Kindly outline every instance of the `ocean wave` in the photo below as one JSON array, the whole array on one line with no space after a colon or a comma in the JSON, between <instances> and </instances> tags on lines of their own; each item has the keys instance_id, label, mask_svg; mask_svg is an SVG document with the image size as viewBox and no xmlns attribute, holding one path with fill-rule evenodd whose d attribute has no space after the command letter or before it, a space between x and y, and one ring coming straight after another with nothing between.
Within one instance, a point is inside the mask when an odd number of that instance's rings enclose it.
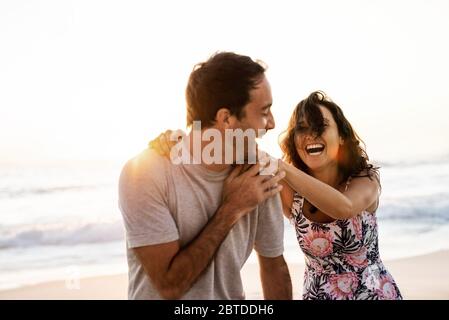
<instances>
[{"instance_id":1,"label":"ocean wave","mask_svg":"<svg viewBox=\"0 0 449 320\"><path fill-rule=\"evenodd\" d=\"M0 229L0 249L45 246L49 245L54 246L70 246L80 244L92 244L122 241L125 239L125 231L122 220L118 219L113 221L100 221L72 224L32 225L18 226L6 229L7 228ZM406 202L390 202L379 207L376 214L379 220L388 223L400 223L405 226L408 224L420 224L424 227L429 226L449 226L449 201L433 204L423 202L419 207L416 203Z\"/></svg>"},{"instance_id":2,"label":"ocean wave","mask_svg":"<svg viewBox=\"0 0 449 320\"><path fill-rule=\"evenodd\" d=\"M63 186L45 187L23 188L4 188L0 189L0 198L17 198L32 195L40 195L57 193L62 192L76 192L81 191L92 190L101 187L101 185L73 185L71 186Z\"/></svg>"},{"instance_id":3,"label":"ocean wave","mask_svg":"<svg viewBox=\"0 0 449 320\"><path fill-rule=\"evenodd\" d=\"M122 221L116 221L112 222L96 222L82 223L74 225L51 225L29 226L19 226L11 230L4 230L0 231L0 249L23 247L31 247L47 245L71 245L91 243L103 243L115 241L119 241L124 239L124 229Z\"/></svg>"},{"instance_id":4,"label":"ocean wave","mask_svg":"<svg viewBox=\"0 0 449 320\"><path fill-rule=\"evenodd\" d=\"M448 199L433 202L431 201L422 201L422 202L407 200L409 201L390 201L386 204L380 205L376 214L378 215L379 219L386 220L399 220L405 223L415 223L422 222L434 224L444 224L449 223L449 203Z\"/></svg>"},{"instance_id":5,"label":"ocean wave","mask_svg":"<svg viewBox=\"0 0 449 320\"><path fill-rule=\"evenodd\" d=\"M416 167L432 165L438 166L440 165L444 165L449 163L449 154L445 154L437 157L431 157L427 159L407 159L392 161L387 161L377 160L379 161L374 160L373 163L377 166L384 168L393 168L398 167L402 168L411 167Z\"/></svg>"},{"instance_id":6,"label":"ocean wave","mask_svg":"<svg viewBox=\"0 0 449 320\"><path fill-rule=\"evenodd\" d=\"M413 223L424 222L428 224L445 224L449 223L449 214L448 212L449 208L439 209L417 208L408 208L404 211L404 207L398 206L391 206L389 207L379 208L377 215L380 220L389 221L401 221L404 223Z\"/></svg>"}]
</instances>

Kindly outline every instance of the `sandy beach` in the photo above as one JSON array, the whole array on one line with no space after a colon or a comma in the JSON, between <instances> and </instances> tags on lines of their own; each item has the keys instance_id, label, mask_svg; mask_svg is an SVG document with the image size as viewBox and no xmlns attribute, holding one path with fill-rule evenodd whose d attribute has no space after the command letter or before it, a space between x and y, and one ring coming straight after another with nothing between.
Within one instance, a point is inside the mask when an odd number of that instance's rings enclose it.
<instances>
[{"instance_id":1,"label":"sandy beach","mask_svg":"<svg viewBox=\"0 0 449 320\"><path fill-rule=\"evenodd\" d=\"M405 299L449 299L449 250L398 260L385 261L385 264L397 282ZM104 276L89 278L85 278L74 284L63 281L56 281L10 290L0 291L0 299L119 299L127 299L127 274L119 274L121 275ZM242 273L247 299L263 299L259 278L258 265L254 263L248 264L243 267ZM293 281L294 299L301 299L301 294L304 266L300 264L288 264Z\"/></svg>"}]
</instances>

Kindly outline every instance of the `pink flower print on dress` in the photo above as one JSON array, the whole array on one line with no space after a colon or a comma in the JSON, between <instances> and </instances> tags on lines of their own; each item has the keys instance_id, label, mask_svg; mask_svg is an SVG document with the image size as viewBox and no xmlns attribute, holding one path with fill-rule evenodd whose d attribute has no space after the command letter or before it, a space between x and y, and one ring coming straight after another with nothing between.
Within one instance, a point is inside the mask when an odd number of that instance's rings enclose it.
<instances>
[{"instance_id":1,"label":"pink flower print on dress","mask_svg":"<svg viewBox=\"0 0 449 320\"><path fill-rule=\"evenodd\" d=\"M361 247L355 252L351 254L345 254L345 258L348 263L353 266L359 268L363 268L367 267L368 263L367 256L367 251L366 247Z\"/></svg>"},{"instance_id":2,"label":"pink flower print on dress","mask_svg":"<svg viewBox=\"0 0 449 320\"><path fill-rule=\"evenodd\" d=\"M304 244L305 248L309 251L315 256L319 257L323 257L327 256L332 253L333 247L332 243L333 239L329 232L319 231L313 231L308 234L304 236Z\"/></svg>"},{"instance_id":3,"label":"pink flower print on dress","mask_svg":"<svg viewBox=\"0 0 449 320\"><path fill-rule=\"evenodd\" d=\"M324 269L322 265L315 260L312 260L309 265L312 270L314 271L316 275L321 275L324 271Z\"/></svg>"},{"instance_id":4,"label":"pink flower print on dress","mask_svg":"<svg viewBox=\"0 0 449 320\"><path fill-rule=\"evenodd\" d=\"M367 214L366 215L366 221L370 226L374 228L375 227L377 226L376 218L374 213L369 213Z\"/></svg>"},{"instance_id":5,"label":"pink flower print on dress","mask_svg":"<svg viewBox=\"0 0 449 320\"><path fill-rule=\"evenodd\" d=\"M393 280L390 275L382 275L379 281L379 287L380 287L376 292L382 300L393 300L397 299L397 294L395 286L393 282Z\"/></svg>"},{"instance_id":6,"label":"pink flower print on dress","mask_svg":"<svg viewBox=\"0 0 449 320\"><path fill-rule=\"evenodd\" d=\"M356 274L352 272L345 272L347 273L334 274L329 277L329 292L331 296L335 299L341 300L353 298L355 290L357 289L359 282L358 278Z\"/></svg>"},{"instance_id":7,"label":"pink flower print on dress","mask_svg":"<svg viewBox=\"0 0 449 320\"><path fill-rule=\"evenodd\" d=\"M351 219L351 220L354 231L357 239L360 240L361 240L363 236L362 229L362 225L361 218L360 216L356 216Z\"/></svg>"}]
</instances>

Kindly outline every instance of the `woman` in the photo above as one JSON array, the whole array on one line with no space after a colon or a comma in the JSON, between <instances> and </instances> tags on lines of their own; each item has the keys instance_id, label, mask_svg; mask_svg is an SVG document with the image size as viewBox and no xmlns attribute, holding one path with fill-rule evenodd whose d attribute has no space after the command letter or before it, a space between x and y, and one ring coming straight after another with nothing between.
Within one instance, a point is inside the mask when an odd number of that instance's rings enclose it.
<instances>
[{"instance_id":1,"label":"woman","mask_svg":"<svg viewBox=\"0 0 449 320\"><path fill-rule=\"evenodd\" d=\"M284 188L281 192L284 213L294 224L299 245L304 253L306 265L303 290L303 299L402 299L399 289L381 261L379 254L376 212L379 203L380 183L377 169L368 163L368 157L360 145L361 141L339 107L321 92L314 92L298 104L290 119L289 125L281 142L285 162L280 163L286 173Z\"/></svg>"},{"instance_id":2,"label":"woman","mask_svg":"<svg viewBox=\"0 0 449 320\"><path fill-rule=\"evenodd\" d=\"M286 172L281 193L284 215L294 224L299 245L304 253L306 265L304 278L303 299L403 299L395 282L383 264L379 255L376 210L379 204L380 182L377 169L368 163L368 157L361 145L361 141L339 107L318 90L297 104L280 144L281 148L284 153L284 161L279 161L280 168ZM167 155L169 155L168 140L162 135L150 145Z\"/></svg>"}]
</instances>

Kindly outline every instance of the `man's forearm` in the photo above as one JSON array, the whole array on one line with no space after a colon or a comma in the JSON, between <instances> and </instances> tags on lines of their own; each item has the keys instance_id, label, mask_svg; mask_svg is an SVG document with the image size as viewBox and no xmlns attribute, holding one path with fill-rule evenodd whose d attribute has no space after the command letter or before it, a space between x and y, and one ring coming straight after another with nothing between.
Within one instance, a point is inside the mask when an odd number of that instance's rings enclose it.
<instances>
[{"instance_id":1,"label":"man's forearm","mask_svg":"<svg viewBox=\"0 0 449 320\"><path fill-rule=\"evenodd\" d=\"M176 298L181 296L192 287L200 274L204 271L211 261L216 252L236 222L238 216L235 212L231 212L232 208L225 206L221 206L217 211L213 217L196 238L186 246L180 249L171 262L165 278L174 292L172 297Z\"/></svg>"},{"instance_id":2,"label":"man's forearm","mask_svg":"<svg viewBox=\"0 0 449 320\"><path fill-rule=\"evenodd\" d=\"M292 300L292 284L290 274L287 265L282 255L281 257L274 258L273 262L269 263L263 263L259 257L260 265L260 273L264 297L264 299L269 300ZM269 258L264 258L264 260L271 259Z\"/></svg>"}]
</instances>

